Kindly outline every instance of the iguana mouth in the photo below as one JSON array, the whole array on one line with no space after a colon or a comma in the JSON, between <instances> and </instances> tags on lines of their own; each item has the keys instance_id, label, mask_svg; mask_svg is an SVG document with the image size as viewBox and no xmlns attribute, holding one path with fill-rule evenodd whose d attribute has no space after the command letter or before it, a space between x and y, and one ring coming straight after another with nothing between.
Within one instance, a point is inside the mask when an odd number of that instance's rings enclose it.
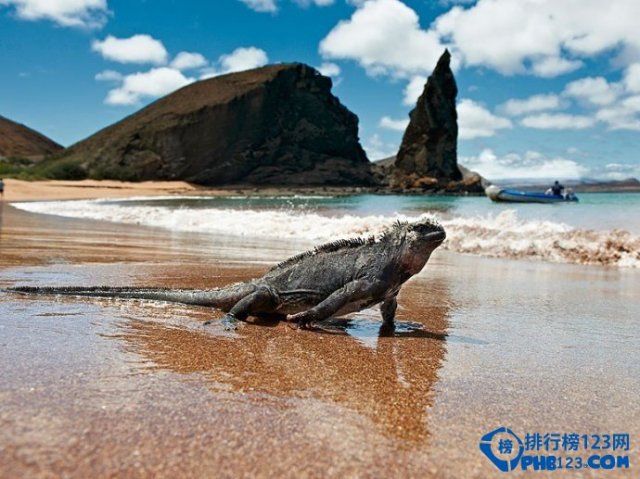
<instances>
[{"instance_id":1,"label":"iguana mouth","mask_svg":"<svg viewBox=\"0 0 640 479\"><path fill-rule=\"evenodd\" d=\"M444 241L446 238L446 234L444 230L445 229L440 229L427 234L426 239L430 242L436 242L440 243Z\"/></svg>"}]
</instances>

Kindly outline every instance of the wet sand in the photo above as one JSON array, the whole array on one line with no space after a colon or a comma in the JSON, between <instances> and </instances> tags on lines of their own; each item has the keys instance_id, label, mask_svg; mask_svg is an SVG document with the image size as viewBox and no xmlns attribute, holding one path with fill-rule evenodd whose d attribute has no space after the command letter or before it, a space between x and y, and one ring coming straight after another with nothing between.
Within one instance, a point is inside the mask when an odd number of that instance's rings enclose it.
<instances>
[{"instance_id":1,"label":"wet sand","mask_svg":"<svg viewBox=\"0 0 640 479\"><path fill-rule=\"evenodd\" d=\"M640 429L640 359L638 335L640 304L638 271L476 258L437 251L422 274L410 281L400 294L399 326L392 336L380 331L379 312L368 310L346 320L333 320L314 331L300 331L283 322L243 326L231 333L214 324L205 328L202 322L221 313L203 308L152 302L81 298L24 297L0 292L0 477L497 477L500 473L477 448L481 436L502 425L518 433L575 432L581 434L631 434L630 471L555 471L550 477L635 477L638 473ZM21 212L4 203L0 212L0 288L15 285L141 285L175 287L212 287L252 277L305 245L171 233L156 229L50 217ZM514 477L546 474L520 471L508 474Z\"/></svg>"}]
</instances>

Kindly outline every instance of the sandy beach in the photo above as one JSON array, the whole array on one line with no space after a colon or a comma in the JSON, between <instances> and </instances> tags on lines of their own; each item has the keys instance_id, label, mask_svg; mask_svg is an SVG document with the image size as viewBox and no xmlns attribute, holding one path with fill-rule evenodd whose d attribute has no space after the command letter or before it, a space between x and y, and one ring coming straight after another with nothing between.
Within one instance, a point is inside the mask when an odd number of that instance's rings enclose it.
<instances>
[{"instance_id":1,"label":"sandy beach","mask_svg":"<svg viewBox=\"0 0 640 479\"><path fill-rule=\"evenodd\" d=\"M4 179L5 187L4 199L8 202L13 201L28 201L71 200L105 198L121 198L150 196L200 195L209 197L234 195L238 194L249 195L273 195L278 194L291 195L302 193L342 195L362 191L364 188L318 187L264 187L259 189L249 186L227 187L210 187L200 186L181 181L157 181L131 182L108 180L94 180L68 181L60 180L26 181L8 178Z\"/></svg>"},{"instance_id":2,"label":"sandy beach","mask_svg":"<svg viewBox=\"0 0 640 479\"><path fill-rule=\"evenodd\" d=\"M391 335L380 334L379 312L368 309L349 319L334 319L315 330L298 330L285 323L246 324L233 333L203 322L222 315L206 308L142 301L22 296L0 292L0 477L402 477L484 478L502 475L479 449L480 437L501 426L508 427L524 438L525 434L574 433L581 435L629 434L630 449L607 453L630 456L630 469L600 470L555 470L549 477L636 477L640 434L640 365L636 335L640 324L637 270L472 257L437 249L426 268L401 291L398 329ZM184 183L53 182L29 183L8 180L5 202L0 204L0 288L18 285L90 285L186 287L214 287L258 276L275 262L300 250L298 243L241 239L26 213L12 207L6 201L189 194L195 189ZM508 477L528 477L532 471L513 471ZM585 456L591 453L579 451L564 455Z\"/></svg>"},{"instance_id":3,"label":"sandy beach","mask_svg":"<svg viewBox=\"0 0 640 479\"><path fill-rule=\"evenodd\" d=\"M137 183L106 180L99 181L95 180L69 181L56 180L36 181L25 181L8 178L4 180L5 186L4 201L21 201L75 199L110 198L137 196L151 196L177 194L191 194L199 189L183 181L150 182L143 182Z\"/></svg>"}]
</instances>

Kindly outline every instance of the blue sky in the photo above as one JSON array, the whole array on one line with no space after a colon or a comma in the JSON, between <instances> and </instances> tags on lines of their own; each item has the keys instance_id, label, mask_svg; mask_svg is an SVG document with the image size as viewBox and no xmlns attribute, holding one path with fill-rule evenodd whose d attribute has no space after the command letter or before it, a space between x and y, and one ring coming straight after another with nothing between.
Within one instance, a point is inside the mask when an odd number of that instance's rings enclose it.
<instances>
[{"instance_id":1,"label":"blue sky","mask_svg":"<svg viewBox=\"0 0 640 479\"><path fill-rule=\"evenodd\" d=\"M445 46L451 50L459 89L459 161L492 179L521 177L592 177L616 179L640 175L640 33L636 25L640 12L638 0L432 0L218 0L214 2L165 0L0 0L0 114L40 131L67 146L120 119L165 94L198 79L269 63L299 61L315 66L334 78L334 92L360 119L360 139L372 160L396 153L412 105Z\"/></svg>"}]
</instances>

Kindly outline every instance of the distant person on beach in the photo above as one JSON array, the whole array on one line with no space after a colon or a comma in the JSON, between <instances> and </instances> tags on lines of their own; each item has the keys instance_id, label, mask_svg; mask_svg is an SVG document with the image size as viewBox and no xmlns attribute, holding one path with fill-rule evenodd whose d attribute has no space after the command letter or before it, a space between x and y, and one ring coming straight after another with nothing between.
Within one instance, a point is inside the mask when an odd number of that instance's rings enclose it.
<instances>
[{"instance_id":1,"label":"distant person on beach","mask_svg":"<svg viewBox=\"0 0 640 479\"><path fill-rule=\"evenodd\" d=\"M554 196L563 196L563 194L564 186L562 185L556 180L551 188L551 191Z\"/></svg>"},{"instance_id":2,"label":"distant person on beach","mask_svg":"<svg viewBox=\"0 0 640 479\"><path fill-rule=\"evenodd\" d=\"M0 178L0 197L3 197L4 191L4 183L2 178Z\"/></svg>"}]
</instances>

